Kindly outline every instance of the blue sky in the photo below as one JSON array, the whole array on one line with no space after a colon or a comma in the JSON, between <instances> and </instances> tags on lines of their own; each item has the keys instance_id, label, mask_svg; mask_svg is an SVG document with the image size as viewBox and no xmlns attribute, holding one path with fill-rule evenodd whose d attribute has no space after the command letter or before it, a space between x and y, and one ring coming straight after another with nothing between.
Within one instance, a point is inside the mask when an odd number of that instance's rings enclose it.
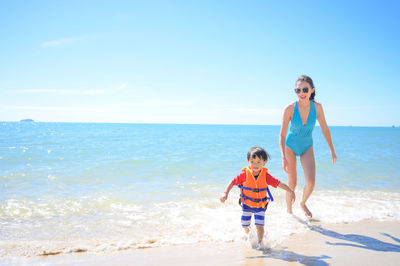
<instances>
[{"instance_id":1,"label":"blue sky","mask_svg":"<svg viewBox=\"0 0 400 266\"><path fill-rule=\"evenodd\" d=\"M323 104L328 125L379 126L400 126L400 91L398 87L400 75L400 20L396 18L400 11L398 1L166 1L3 1L0 11L0 121L10 121L31 118L37 121L94 122L245 124L280 125L283 107L297 99L293 89L298 76L305 73L313 78L317 93L316 100Z\"/></svg>"}]
</instances>

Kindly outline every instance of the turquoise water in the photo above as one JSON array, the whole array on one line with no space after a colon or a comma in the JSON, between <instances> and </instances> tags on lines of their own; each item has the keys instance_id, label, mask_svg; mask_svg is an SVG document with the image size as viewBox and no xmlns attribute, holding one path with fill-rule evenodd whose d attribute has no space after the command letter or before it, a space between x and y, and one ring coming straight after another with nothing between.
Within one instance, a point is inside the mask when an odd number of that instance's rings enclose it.
<instances>
[{"instance_id":1,"label":"turquoise water","mask_svg":"<svg viewBox=\"0 0 400 266\"><path fill-rule=\"evenodd\" d=\"M281 168L281 161L278 143L280 126L191 125L131 124L1 122L0 127L0 243L2 256L20 256L40 253L42 249L50 250L73 251L76 246L76 238L88 251L105 252L115 249L133 248L210 240L215 241L238 241L240 237L238 230L240 210L236 204L237 190L233 191L226 205L218 203L218 197L230 180L237 175L246 163L246 153L252 145L263 146L273 158L267 164L270 173L286 183L288 178ZM346 222L372 218L400 220L400 128L330 127L338 159L335 165L331 164L330 152L318 126L314 131L314 147L317 164L317 186L309 202L316 215L328 222ZM280 217L284 210L284 194L278 190L274 190L277 199L271 211ZM299 200L304 182L302 171L298 168L299 175L297 195ZM225 227L226 217L230 217L235 223ZM373 210L364 206L366 201L377 207ZM10 245L19 246L17 250L12 250ZM338 202L335 208L331 206L332 201Z\"/></svg>"}]
</instances>

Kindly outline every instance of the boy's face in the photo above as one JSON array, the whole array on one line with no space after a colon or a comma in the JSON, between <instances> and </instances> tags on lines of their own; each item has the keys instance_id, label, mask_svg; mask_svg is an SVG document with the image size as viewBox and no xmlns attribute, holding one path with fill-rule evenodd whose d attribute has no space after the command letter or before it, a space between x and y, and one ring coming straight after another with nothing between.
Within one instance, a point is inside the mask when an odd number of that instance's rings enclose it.
<instances>
[{"instance_id":1,"label":"boy's face","mask_svg":"<svg viewBox=\"0 0 400 266\"><path fill-rule=\"evenodd\" d=\"M248 165L249 167L252 171L253 175L258 175L262 169L265 165L267 161L262 159L263 158L256 157L254 158L250 158L249 162L248 160Z\"/></svg>"}]
</instances>

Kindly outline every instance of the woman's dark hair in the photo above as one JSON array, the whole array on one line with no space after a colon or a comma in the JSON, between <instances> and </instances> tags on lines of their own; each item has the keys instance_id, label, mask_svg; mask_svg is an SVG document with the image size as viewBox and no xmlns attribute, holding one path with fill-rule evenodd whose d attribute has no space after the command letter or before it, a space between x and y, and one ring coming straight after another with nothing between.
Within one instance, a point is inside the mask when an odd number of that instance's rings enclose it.
<instances>
[{"instance_id":1,"label":"woman's dark hair","mask_svg":"<svg viewBox=\"0 0 400 266\"><path fill-rule=\"evenodd\" d=\"M310 77L306 75L303 75L301 76L297 79L296 84L297 86L297 82L305 82L309 83L312 88L314 88L314 92L311 94L310 99L310 100L314 101L315 95L315 87L313 83L313 81Z\"/></svg>"},{"instance_id":2,"label":"woman's dark hair","mask_svg":"<svg viewBox=\"0 0 400 266\"><path fill-rule=\"evenodd\" d=\"M247 160L249 161L251 159L260 158L266 161L268 161L269 158L270 160L270 155L262 148L258 146L253 146L249 151L247 154Z\"/></svg>"}]
</instances>

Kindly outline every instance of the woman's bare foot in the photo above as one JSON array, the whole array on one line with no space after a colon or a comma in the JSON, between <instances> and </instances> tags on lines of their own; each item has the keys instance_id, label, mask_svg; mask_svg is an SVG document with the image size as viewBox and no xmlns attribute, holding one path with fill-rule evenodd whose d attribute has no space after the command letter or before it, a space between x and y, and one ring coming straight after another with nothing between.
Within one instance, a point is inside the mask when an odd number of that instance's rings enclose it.
<instances>
[{"instance_id":1,"label":"woman's bare foot","mask_svg":"<svg viewBox=\"0 0 400 266\"><path fill-rule=\"evenodd\" d=\"M306 203L301 202L300 205L303 210L306 217L310 219L311 217L312 219L312 214L310 210L309 210L305 204Z\"/></svg>"}]
</instances>

